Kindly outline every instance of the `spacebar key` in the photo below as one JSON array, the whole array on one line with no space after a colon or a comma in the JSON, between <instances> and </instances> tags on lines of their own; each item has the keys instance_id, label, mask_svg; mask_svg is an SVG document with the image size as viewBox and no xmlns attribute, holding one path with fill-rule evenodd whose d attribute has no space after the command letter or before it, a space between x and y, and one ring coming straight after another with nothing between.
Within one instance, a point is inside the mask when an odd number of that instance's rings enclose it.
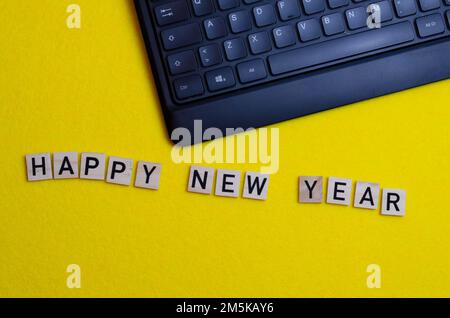
<instances>
[{"instance_id":1,"label":"spacebar key","mask_svg":"<svg viewBox=\"0 0 450 318\"><path fill-rule=\"evenodd\" d=\"M281 74L297 70L364 53L392 46L411 41L415 38L415 33L409 21L387 26L374 30L367 31L317 44L308 46L267 57L272 73L275 75Z\"/></svg>"}]
</instances>

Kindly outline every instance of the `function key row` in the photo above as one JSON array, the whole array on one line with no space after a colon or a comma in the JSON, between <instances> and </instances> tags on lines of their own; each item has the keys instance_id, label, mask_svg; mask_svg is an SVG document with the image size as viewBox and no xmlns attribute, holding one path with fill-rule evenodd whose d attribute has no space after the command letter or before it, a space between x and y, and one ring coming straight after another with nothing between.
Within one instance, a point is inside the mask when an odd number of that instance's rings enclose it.
<instances>
[{"instance_id":1,"label":"function key row","mask_svg":"<svg viewBox=\"0 0 450 318\"><path fill-rule=\"evenodd\" d=\"M207 87L210 92L215 92L229 88L230 88L236 85L236 79L232 67L223 67L205 73L205 79ZM205 92L202 79L200 75L192 75L174 80L174 88L177 98L181 100L204 94ZM244 84L264 79L267 77L266 65L262 59L255 59L238 64L236 67L237 74L240 82Z\"/></svg>"},{"instance_id":2,"label":"function key row","mask_svg":"<svg viewBox=\"0 0 450 318\"><path fill-rule=\"evenodd\" d=\"M277 19L274 7L276 7L281 21L287 21L301 16L300 5L301 2L305 13L308 15L316 14L322 12L326 9L326 1L331 9L335 9L349 5L350 0L278 0L275 5L267 4L253 7L252 11L255 21L256 26L261 27L276 23ZM158 25L163 26L179 22L188 20L190 15L186 0L178 0L166 4L155 7L154 11ZM212 14L214 10L213 0L188 0L191 4L195 16L204 16ZM418 0L420 8L424 12L439 8L441 4L441 0ZM229 10L237 8L240 4L240 0L216 0L218 8L222 10ZM416 0L397 0L393 2L400 7L405 6L409 8L413 6L416 7ZM243 19L245 23L248 19L247 11L241 11L246 14L239 13L240 17L235 18L240 20ZM252 4L261 0L243 0L247 4ZM408 11L400 10L399 17L404 16ZM445 5L450 5L450 0L444 0ZM353 0L355 3L361 2L364 0Z\"/></svg>"}]
</instances>

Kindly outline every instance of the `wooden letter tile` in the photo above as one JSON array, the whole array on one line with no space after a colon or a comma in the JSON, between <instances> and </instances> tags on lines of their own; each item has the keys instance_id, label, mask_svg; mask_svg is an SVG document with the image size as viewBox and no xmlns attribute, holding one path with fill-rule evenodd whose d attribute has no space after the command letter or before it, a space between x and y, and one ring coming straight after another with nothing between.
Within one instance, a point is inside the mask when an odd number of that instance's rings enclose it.
<instances>
[{"instance_id":1,"label":"wooden letter tile","mask_svg":"<svg viewBox=\"0 0 450 318\"><path fill-rule=\"evenodd\" d=\"M199 166L190 166L190 173L188 183L188 191L191 192L206 194L211 194L212 190L214 174L216 169L212 168Z\"/></svg>"},{"instance_id":2,"label":"wooden letter tile","mask_svg":"<svg viewBox=\"0 0 450 318\"><path fill-rule=\"evenodd\" d=\"M243 195L244 198L254 199L261 200L266 200L268 191L269 181L269 174L264 174L253 172L247 172L245 176ZM217 188L217 183L216 186Z\"/></svg>"},{"instance_id":3,"label":"wooden letter tile","mask_svg":"<svg viewBox=\"0 0 450 318\"><path fill-rule=\"evenodd\" d=\"M68 179L79 178L78 156L78 152L59 152L53 154L53 163L54 179Z\"/></svg>"},{"instance_id":4,"label":"wooden letter tile","mask_svg":"<svg viewBox=\"0 0 450 318\"><path fill-rule=\"evenodd\" d=\"M142 161L138 161L136 176L135 183L135 187L151 189L155 190L159 189L161 170L162 169L161 164L154 163Z\"/></svg>"},{"instance_id":5,"label":"wooden letter tile","mask_svg":"<svg viewBox=\"0 0 450 318\"><path fill-rule=\"evenodd\" d=\"M81 153L80 177L82 179L101 180L105 180L105 154L95 153Z\"/></svg>"},{"instance_id":6,"label":"wooden letter tile","mask_svg":"<svg viewBox=\"0 0 450 318\"><path fill-rule=\"evenodd\" d=\"M240 171L232 170L218 170L217 174L216 181L215 195L219 196L230 197L238 197L240 190Z\"/></svg>"},{"instance_id":7,"label":"wooden letter tile","mask_svg":"<svg viewBox=\"0 0 450 318\"><path fill-rule=\"evenodd\" d=\"M352 180L343 178L329 177L328 179L327 202L331 204L348 205L350 204L351 195L352 187Z\"/></svg>"},{"instance_id":8,"label":"wooden letter tile","mask_svg":"<svg viewBox=\"0 0 450 318\"><path fill-rule=\"evenodd\" d=\"M111 156L109 159L107 177L107 182L110 183L124 185L130 185L133 168L133 160L131 159L117 157Z\"/></svg>"},{"instance_id":9,"label":"wooden letter tile","mask_svg":"<svg viewBox=\"0 0 450 318\"><path fill-rule=\"evenodd\" d=\"M320 176L299 176L299 203L321 203L323 199L323 178Z\"/></svg>"},{"instance_id":10,"label":"wooden letter tile","mask_svg":"<svg viewBox=\"0 0 450 318\"><path fill-rule=\"evenodd\" d=\"M382 215L401 216L405 216L406 198L406 191L399 189L382 189L382 196L381 213Z\"/></svg>"},{"instance_id":11,"label":"wooden letter tile","mask_svg":"<svg viewBox=\"0 0 450 318\"><path fill-rule=\"evenodd\" d=\"M377 209L379 200L379 194L380 188L379 184L375 183L357 181L356 185L354 201L354 207L358 208L373 209Z\"/></svg>"},{"instance_id":12,"label":"wooden letter tile","mask_svg":"<svg viewBox=\"0 0 450 318\"><path fill-rule=\"evenodd\" d=\"M51 157L50 153L44 153L42 154L34 154L26 155L27 177L29 181L35 181L48 180L53 178L52 172Z\"/></svg>"}]
</instances>

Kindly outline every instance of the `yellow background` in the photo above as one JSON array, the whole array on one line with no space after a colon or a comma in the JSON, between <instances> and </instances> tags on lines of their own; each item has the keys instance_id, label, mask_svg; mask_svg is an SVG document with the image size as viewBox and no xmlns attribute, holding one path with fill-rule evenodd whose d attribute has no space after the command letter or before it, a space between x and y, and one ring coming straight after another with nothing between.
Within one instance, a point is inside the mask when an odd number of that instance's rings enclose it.
<instances>
[{"instance_id":1,"label":"yellow background","mask_svg":"<svg viewBox=\"0 0 450 318\"><path fill-rule=\"evenodd\" d=\"M82 30L69 30L66 26L66 7L72 2L57 0L2 0L0 4L0 104L1 108L0 237L0 296L155 296L159 297L202 296L268 297L353 296L450 296L450 195L449 158L450 80L275 125L280 129L280 171L271 177L267 202L192 194L185 191L189 165L175 165L170 159L171 145L167 138L133 5L131 0L74 1L82 7ZM161 190L155 191L112 185L99 181L73 180L27 183L24 154L75 150L101 152L129 158L163 163ZM407 190L407 212L404 218L380 216L379 212L326 204L304 205L297 204L297 179L299 175L336 176L381 183L381 187L401 188ZM82 273L82 289L76 290L66 288L67 264L80 264ZM382 289L366 288L366 266L379 263L382 271ZM240 170L256 170L258 165L215 165Z\"/></svg>"}]
</instances>

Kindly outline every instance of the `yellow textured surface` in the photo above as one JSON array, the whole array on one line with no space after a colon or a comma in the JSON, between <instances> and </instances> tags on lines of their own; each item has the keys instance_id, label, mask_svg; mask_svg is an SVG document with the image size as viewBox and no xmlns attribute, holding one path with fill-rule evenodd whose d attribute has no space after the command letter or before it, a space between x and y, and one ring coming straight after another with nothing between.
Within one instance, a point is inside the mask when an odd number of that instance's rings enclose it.
<instances>
[{"instance_id":1,"label":"yellow textured surface","mask_svg":"<svg viewBox=\"0 0 450 318\"><path fill-rule=\"evenodd\" d=\"M275 125L280 129L280 171L271 177L268 202L190 194L185 191L189 165L175 165L170 158L171 145L167 138L144 48L131 0L75 1L82 7L82 29L70 31L65 25L67 0L4 1L0 1L0 67L1 169L0 197L0 296L237 296L369 296L450 296L450 260L449 157L450 81L445 81ZM108 154L163 163L161 191L151 191L84 180L49 181L32 183L26 182L24 154L70 150L104 152ZM380 216L379 212L325 204L301 205L297 203L297 175L335 176L378 182L383 186L407 190L407 212L404 218ZM66 266L72 263L80 264L82 272L82 289L75 290L66 288ZM366 288L366 266L371 263L380 264L382 272L382 289ZM255 166L233 164L214 166L246 170Z\"/></svg>"}]
</instances>

